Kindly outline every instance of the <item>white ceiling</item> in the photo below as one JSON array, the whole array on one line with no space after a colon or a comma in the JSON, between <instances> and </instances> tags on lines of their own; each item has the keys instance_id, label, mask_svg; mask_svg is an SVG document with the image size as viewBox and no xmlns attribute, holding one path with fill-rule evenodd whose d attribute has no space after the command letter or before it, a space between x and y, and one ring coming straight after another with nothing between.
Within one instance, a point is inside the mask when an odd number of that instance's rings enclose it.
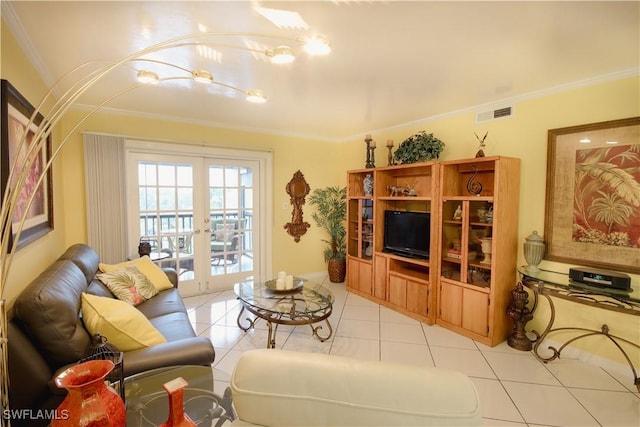
<instances>
[{"instance_id":1,"label":"white ceiling","mask_svg":"<svg viewBox=\"0 0 640 427\"><path fill-rule=\"evenodd\" d=\"M184 1L42 2L2 0L2 16L45 79L50 84L73 67L92 59L118 60L154 43L199 31L199 24L214 32L254 32L296 37L305 31L279 29L253 10L255 5L298 12L309 25L308 33L319 32L329 37L334 51L327 57L311 57L301 53L293 64L278 67L251 53L217 46L220 57L205 59L193 46L163 51L161 58L188 69L207 68L218 81L245 89L260 88L270 97L266 105L249 104L238 94L214 85L209 86L178 80L138 89L112 101L108 107L126 112L229 127L334 140L342 140L456 111L472 109L581 84L638 75L640 68L640 2L596 2L558 1L554 2L316 1L257 2L243 1ZM93 87L80 102L89 105L135 83L135 72L126 67ZM268 40L252 38L255 43L273 48L281 42ZM217 43L243 44L242 38L217 38Z\"/></svg>"}]
</instances>

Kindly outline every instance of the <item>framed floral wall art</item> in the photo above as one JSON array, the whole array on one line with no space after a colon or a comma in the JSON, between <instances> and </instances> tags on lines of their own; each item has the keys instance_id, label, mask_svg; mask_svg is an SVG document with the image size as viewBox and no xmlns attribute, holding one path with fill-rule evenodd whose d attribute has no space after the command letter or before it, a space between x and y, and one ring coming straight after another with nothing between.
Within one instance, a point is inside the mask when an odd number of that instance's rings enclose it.
<instances>
[{"instance_id":1,"label":"framed floral wall art","mask_svg":"<svg viewBox=\"0 0 640 427\"><path fill-rule=\"evenodd\" d=\"M53 213L52 180L51 168L46 173L45 178L39 187L37 183L47 163L51 157L51 139L49 135L46 142L40 150L29 152L29 148L32 143L38 127L42 122L43 118L39 113L34 122L28 127L29 121L35 110L29 102L7 81L3 79L1 83L1 98L0 109L1 113L0 160L0 194L2 198L9 187L10 168L16 163L20 171L20 164L25 164L28 156L32 156L33 162L17 200L12 217L12 224L9 251L14 244L18 249L36 240L45 234L53 230ZM22 217L26 211L26 217L22 231L17 242L15 241L16 233ZM26 143L20 148L19 144L26 132ZM34 201L28 206L29 197L35 193ZM16 179L15 173L11 181L15 183Z\"/></svg>"},{"instance_id":2,"label":"framed floral wall art","mask_svg":"<svg viewBox=\"0 0 640 427\"><path fill-rule=\"evenodd\" d=\"M640 117L548 130L547 177L545 217L545 238L548 248L544 259L640 274Z\"/></svg>"}]
</instances>

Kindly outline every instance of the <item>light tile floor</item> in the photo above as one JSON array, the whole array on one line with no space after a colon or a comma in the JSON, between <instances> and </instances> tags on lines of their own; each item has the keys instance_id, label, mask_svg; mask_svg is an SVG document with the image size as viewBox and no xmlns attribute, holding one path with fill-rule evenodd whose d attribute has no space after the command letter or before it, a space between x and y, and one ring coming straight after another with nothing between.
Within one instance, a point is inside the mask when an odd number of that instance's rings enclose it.
<instances>
[{"instance_id":1,"label":"light tile floor","mask_svg":"<svg viewBox=\"0 0 640 427\"><path fill-rule=\"evenodd\" d=\"M324 277L323 282L333 293L335 299L334 310L330 320L334 330L333 337L323 343L313 337L309 326L278 327L276 347L290 350L334 354L364 359L390 361L459 370L469 376L477 387L481 401L484 425L491 426L640 426L640 395L632 384L631 373L609 372L599 367L579 361L564 358L547 364L539 362L532 353L514 350L504 343L491 348L438 326L426 325L346 291L343 284L332 284ZM210 338L216 350L215 373L217 391L226 388L237 359L244 351L266 347L267 331L265 322L258 322L256 328L245 333L238 327L236 322L240 307L232 290L218 293L185 298L191 321L197 333Z\"/></svg>"}]
</instances>

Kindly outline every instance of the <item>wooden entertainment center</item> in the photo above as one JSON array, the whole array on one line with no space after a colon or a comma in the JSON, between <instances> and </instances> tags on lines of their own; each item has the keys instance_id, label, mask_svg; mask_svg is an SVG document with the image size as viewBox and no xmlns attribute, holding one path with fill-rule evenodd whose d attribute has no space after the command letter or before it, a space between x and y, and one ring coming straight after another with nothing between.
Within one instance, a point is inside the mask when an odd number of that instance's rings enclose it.
<instances>
[{"instance_id":1,"label":"wooden entertainment center","mask_svg":"<svg viewBox=\"0 0 640 427\"><path fill-rule=\"evenodd\" d=\"M494 346L506 339L512 328L512 322L507 313L511 292L517 280L516 267L520 164L519 159L498 156L451 161L417 163L394 166L354 170L347 172L347 290L430 325L435 323L487 345ZM429 259L408 257L385 251L385 211L430 212Z\"/></svg>"}]
</instances>

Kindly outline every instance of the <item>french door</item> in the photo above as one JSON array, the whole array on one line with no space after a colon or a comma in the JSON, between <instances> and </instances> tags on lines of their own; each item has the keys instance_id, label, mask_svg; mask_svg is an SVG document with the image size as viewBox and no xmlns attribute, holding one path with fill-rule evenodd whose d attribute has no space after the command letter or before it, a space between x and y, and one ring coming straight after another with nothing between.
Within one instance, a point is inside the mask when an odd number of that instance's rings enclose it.
<instances>
[{"instance_id":1,"label":"french door","mask_svg":"<svg viewBox=\"0 0 640 427\"><path fill-rule=\"evenodd\" d=\"M128 155L128 172L129 228L130 244L136 247L141 242L148 242L152 249L151 257L159 266L175 268L179 276L179 288L182 295L189 295L230 289L234 283L248 277L261 277L266 264L261 255L265 233L261 233L262 215L264 200L259 197L265 184L260 178L264 173L264 166L259 160L236 158L217 158L198 155L153 154L146 152L131 151Z\"/></svg>"}]
</instances>

